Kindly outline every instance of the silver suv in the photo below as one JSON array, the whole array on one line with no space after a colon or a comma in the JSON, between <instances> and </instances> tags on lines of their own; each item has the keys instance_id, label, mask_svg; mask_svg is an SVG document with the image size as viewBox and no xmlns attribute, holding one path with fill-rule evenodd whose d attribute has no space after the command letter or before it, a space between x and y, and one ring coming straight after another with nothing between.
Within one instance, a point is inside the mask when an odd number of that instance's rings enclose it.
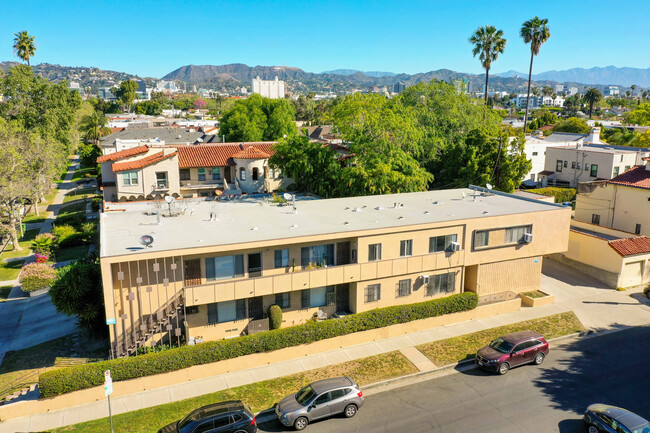
<instances>
[{"instance_id":1,"label":"silver suv","mask_svg":"<svg viewBox=\"0 0 650 433\"><path fill-rule=\"evenodd\" d=\"M292 426L297 430L304 430L309 423L315 420L343 413L345 417L353 417L364 402L363 394L354 380L347 376L317 381L306 386L296 393L281 400L276 408L276 414L280 422L285 426Z\"/></svg>"}]
</instances>

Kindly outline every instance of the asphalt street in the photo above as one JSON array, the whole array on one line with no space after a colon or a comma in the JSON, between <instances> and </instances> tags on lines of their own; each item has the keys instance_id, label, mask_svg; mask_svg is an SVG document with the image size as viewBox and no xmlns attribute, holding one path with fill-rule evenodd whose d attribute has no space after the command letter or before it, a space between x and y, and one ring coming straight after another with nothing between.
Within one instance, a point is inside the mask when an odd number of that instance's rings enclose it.
<instances>
[{"instance_id":1,"label":"asphalt street","mask_svg":"<svg viewBox=\"0 0 650 433\"><path fill-rule=\"evenodd\" d=\"M346 419L340 416L315 422L307 427L308 433L379 432L393 433L446 432L453 433L476 432L560 432L565 433L586 431L581 419L584 410L590 403L601 402L624 407L650 420L650 327L646 326L593 337L565 340L552 347L549 355L541 366L527 365L515 368L502 377L476 368L367 396L365 403L354 418ZM279 432L285 430L275 419L259 425L261 432Z\"/></svg>"}]
</instances>

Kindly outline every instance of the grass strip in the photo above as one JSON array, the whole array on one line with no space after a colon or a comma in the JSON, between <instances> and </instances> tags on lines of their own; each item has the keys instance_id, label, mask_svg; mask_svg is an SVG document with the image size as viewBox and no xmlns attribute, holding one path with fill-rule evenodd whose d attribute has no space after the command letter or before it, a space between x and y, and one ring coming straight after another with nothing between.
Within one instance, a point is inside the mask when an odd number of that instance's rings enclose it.
<instances>
[{"instance_id":1,"label":"grass strip","mask_svg":"<svg viewBox=\"0 0 650 433\"><path fill-rule=\"evenodd\" d=\"M0 288L0 302L5 302L8 297L13 287L11 286L3 286L1 287Z\"/></svg>"},{"instance_id":2,"label":"grass strip","mask_svg":"<svg viewBox=\"0 0 650 433\"><path fill-rule=\"evenodd\" d=\"M584 327L573 312L567 312L525 321L450 338L418 346L417 349L430 359L438 367L473 358L477 350L486 345L496 338L502 335L525 330L532 330L543 334L547 340L565 335L583 331Z\"/></svg>"},{"instance_id":3,"label":"grass strip","mask_svg":"<svg viewBox=\"0 0 650 433\"><path fill-rule=\"evenodd\" d=\"M282 398L297 391L302 387L313 381L338 376L351 376L362 386L379 381L414 373L419 370L399 352L388 353L369 357L269 380L241 386L179 401L117 415L113 417L115 433L123 432L134 433L154 432L165 425L178 420L192 410L208 404L229 400L241 400L250 405L254 412L270 408ZM107 430L110 421L106 418L55 429L52 433L63 432L92 433Z\"/></svg>"}]
</instances>

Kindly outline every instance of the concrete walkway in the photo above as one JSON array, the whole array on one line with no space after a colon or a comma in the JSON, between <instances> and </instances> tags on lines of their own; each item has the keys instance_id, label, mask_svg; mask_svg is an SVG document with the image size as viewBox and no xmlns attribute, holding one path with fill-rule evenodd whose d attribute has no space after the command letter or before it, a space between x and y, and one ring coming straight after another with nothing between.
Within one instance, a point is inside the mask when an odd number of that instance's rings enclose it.
<instances>
[{"instance_id":1,"label":"concrete walkway","mask_svg":"<svg viewBox=\"0 0 650 433\"><path fill-rule=\"evenodd\" d=\"M622 292L618 292L607 288L597 281L586 275L560 264L545 260L542 278L542 289L555 296L556 304L536 308L523 308L517 312L430 329L387 339L317 354L298 357L294 359L265 366L218 375L194 381L146 391L112 399L113 415L180 400L229 388L310 370L383 353L399 350L421 371L430 371L436 367L417 350L417 345L562 312L573 311L589 330L600 331L650 324L650 301L641 293L640 289ZM96 402L7 421L0 424L0 432L20 432L45 430L109 416L106 400ZM118 381L114 386L120 386Z\"/></svg>"}]
</instances>

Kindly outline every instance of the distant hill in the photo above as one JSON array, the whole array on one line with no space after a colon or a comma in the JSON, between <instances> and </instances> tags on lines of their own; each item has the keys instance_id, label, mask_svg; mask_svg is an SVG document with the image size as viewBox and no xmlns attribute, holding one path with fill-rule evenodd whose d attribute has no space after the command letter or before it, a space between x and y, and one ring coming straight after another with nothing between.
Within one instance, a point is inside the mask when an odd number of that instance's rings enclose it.
<instances>
[{"instance_id":1,"label":"distant hill","mask_svg":"<svg viewBox=\"0 0 650 433\"><path fill-rule=\"evenodd\" d=\"M32 66L34 73L42 76L53 82L59 82L65 80L79 83L81 87L85 89L90 87L92 93L96 93L100 87L111 87L116 85L127 79L136 79L145 81L148 87L153 87L156 81L156 78L143 78L131 74L107 70L91 67L74 67L43 63ZM7 61L0 63L0 71L6 71L19 63Z\"/></svg>"},{"instance_id":2,"label":"distant hill","mask_svg":"<svg viewBox=\"0 0 650 433\"><path fill-rule=\"evenodd\" d=\"M632 85L636 85L640 87L650 87L650 68L644 69L625 67L606 66L608 67L596 67L588 69L580 68L574 68L566 70L544 72L532 75L534 80L543 80L561 82L577 82L589 85L616 85L628 87ZM508 77L519 76L526 79L528 74L511 70L503 73L495 74L502 77Z\"/></svg>"},{"instance_id":3,"label":"distant hill","mask_svg":"<svg viewBox=\"0 0 650 433\"><path fill-rule=\"evenodd\" d=\"M372 77L377 77L394 76L398 74L392 72L370 71L362 71L351 69L336 69L336 70L321 72L324 74L352 75L359 72L367 76Z\"/></svg>"}]
</instances>

